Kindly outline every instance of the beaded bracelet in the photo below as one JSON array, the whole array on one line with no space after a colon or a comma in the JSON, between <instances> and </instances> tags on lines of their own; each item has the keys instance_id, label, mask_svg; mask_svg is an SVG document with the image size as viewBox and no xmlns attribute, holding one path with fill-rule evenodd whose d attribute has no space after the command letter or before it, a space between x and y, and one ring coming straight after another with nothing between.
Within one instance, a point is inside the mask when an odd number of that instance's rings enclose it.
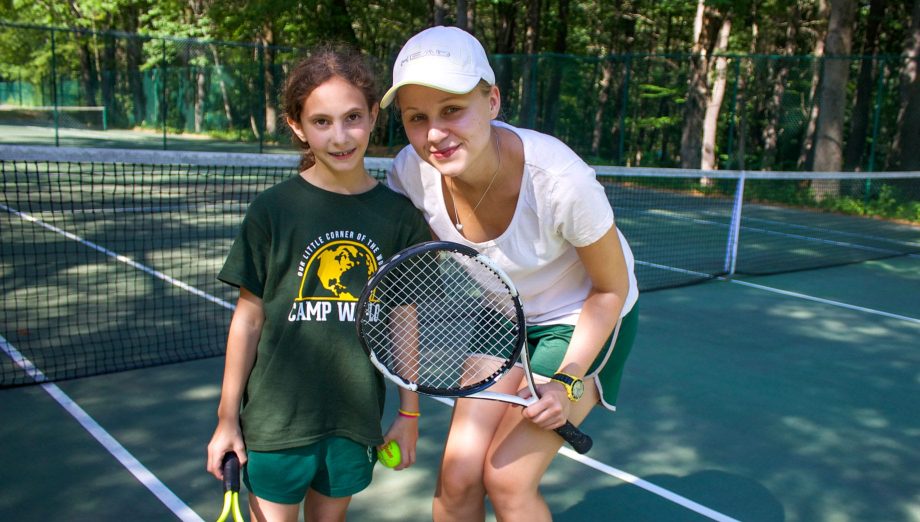
<instances>
[{"instance_id":1,"label":"beaded bracelet","mask_svg":"<svg viewBox=\"0 0 920 522\"><path fill-rule=\"evenodd\" d=\"M398 414L403 417L410 418L417 418L421 416L420 412L410 412L400 409L398 409Z\"/></svg>"}]
</instances>

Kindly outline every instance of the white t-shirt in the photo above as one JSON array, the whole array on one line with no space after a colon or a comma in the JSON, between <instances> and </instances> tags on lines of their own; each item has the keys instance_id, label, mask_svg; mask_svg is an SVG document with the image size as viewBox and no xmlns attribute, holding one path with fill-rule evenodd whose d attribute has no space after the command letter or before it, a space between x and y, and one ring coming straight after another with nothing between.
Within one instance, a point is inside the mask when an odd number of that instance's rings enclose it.
<instances>
[{"instance_id":1,"label":"white t-shirt","mask_svg":"<svg viewBox=\"0 0 920 522\"><path fill-rule=\"evenodd\" d=\"M481 243L470 242L456 230L445 206L440 172L420 158L411 146L405 147L396 157L392 171L388 173L388 184L394 190L407 196L422 212L432 230L440 239L468 245L493 259L510 277L519 291L528 325L567 324L574 325L591 288L591 281L578 256L576 249L597 242L614 224L613 213L608 199L593 170L562 142L551 136L530 130L516 128L501 122L492 122L519 135L524 147L524 173L516 209L510 224L498 238ZM621 315L625 316L637 300L638 290L634 272L634 259L625 237L617 230L629 273L629 290Z\"/></svg>"}]
</instances>

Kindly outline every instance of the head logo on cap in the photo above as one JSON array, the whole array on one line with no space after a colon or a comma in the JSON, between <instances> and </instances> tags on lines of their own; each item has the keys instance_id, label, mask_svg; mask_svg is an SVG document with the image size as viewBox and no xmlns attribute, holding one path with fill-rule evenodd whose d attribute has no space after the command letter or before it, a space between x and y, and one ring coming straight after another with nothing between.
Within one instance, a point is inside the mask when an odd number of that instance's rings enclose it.
<instances>
[{"instance_id":1,"label":"head logo on cap","mask_svg":"<svg viewBox=\"0 0 920 522\"><path fill-rule=\"evenodd\" d=\"M446 50L434 49L429 49L425 51L421 51L408 55L397 65L401 67L406 64L406 62L420 58L428 56L432 56L450 58L450 52Z\"/></svg>"},{"instance_id":2,"label":"head logo on cap","mask_svg":"<svg viewBox=\"0 0 920 522\"><path fill-rule=\"evenodd\" d=\"M381 99L381 107L387 107L393 100L400 87L411 84L424 86L456 94L464 94L473 90L480 80L484 80L491 85L495 83L495 75L488 61L485 51L479 41L467 32L455 27L436 26L422 31L408 40L401 50L394 65L392 86Z\"/></svg>"}]
</instances>

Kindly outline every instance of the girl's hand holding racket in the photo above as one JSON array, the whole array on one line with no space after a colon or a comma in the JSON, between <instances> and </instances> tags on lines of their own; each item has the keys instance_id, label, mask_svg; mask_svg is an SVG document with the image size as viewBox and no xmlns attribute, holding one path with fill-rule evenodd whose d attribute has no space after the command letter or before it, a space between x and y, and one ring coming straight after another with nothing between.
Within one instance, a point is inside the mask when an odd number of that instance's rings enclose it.
<instances>
[{"instance_id":1,"label":"girl's hand holding racket","mask_svg":"<svg viewBox=\"0 0 920 522\"><path fill-rule=\"evenodd\" d=\"M243 522L243 518L240 510L239 501L240 479L240 462L235 452L229 452L224 455L222 466L223 480L223 508L216 522L224 522L232 515L232 522Z\"/></svg>"}]
</instances>

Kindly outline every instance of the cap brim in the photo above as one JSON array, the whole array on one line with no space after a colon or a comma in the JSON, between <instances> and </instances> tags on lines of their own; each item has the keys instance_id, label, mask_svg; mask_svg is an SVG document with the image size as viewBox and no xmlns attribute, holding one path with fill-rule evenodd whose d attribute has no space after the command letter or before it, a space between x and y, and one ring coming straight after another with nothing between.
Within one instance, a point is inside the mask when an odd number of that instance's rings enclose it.
<instances>
[{"instance_id":1,"label":"cap brim","mask_svg":"<svg viewBox=\"0 0 920 522\"><path fill-rule=\"evenodd\" d=\"M454 94L465 94L473 90L482 78L470 76L450 75L447 77L443 77L436 81L428 81L421 79L407 79L393 85L383 96L380 103L380 108L385 108L393 102L399 89L406 85L419 85Z\"/></svg>"}]
</instances>

